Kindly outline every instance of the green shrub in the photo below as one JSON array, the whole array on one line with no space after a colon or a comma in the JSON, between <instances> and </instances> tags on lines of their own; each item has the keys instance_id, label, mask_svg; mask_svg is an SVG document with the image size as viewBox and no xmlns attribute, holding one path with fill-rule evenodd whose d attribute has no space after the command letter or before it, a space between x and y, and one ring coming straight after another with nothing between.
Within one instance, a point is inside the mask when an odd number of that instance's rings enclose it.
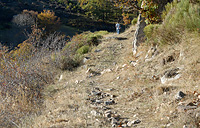
<instances>
[{"instance_id":1,"label":"green shrub","mask_svg":"<svg viewBox=\"0 0 200 128\"><path fill-rule=\"evenodd\" d=\"M72 45L72 42L67 42L63 49L62 50L62 51L66 51L68 48L69 50Z\"/></svg>"},{"instance_id":2,"label":"green shrub","mask_svg":"<svg viewBox=\"0 0 200 128\"><path fill-rule=\"evenodd\" d=\"M90 45L94 45L97 46L99 43L99 39L103 38L103 35L105 35L109 33L108 31L99 31L92 33L90 32L85 35L87 41L85 41L89 44L88 45L92 46Z\"/></svg>"},{"instance_id":3,"label":"green shrub","mask_svg":"<svg viewBox=\"0 0 200 128\"><path fill-rule=\"evenodd\" d=\"M101 36L105 35L109 33L108 31L98 31L93 33L96 35L101 35Z\"/></svg>"},{"instance_id":4,"label":"green shrub","mask_svg":"<svg viewBox=\"0 0 200 128\"><path fill-rule=\"evenodd\" d=\"M176 28L175 30L173 27L168 27L162 26L156 30L154 31L156 31L153 35L152 37L153 40L157 42L156 43L163 45L167 44L169 45L173 44L180 43L182 36L183 32L179 29ZM153 38L153 37L157 37L155 38Z\"/></svg>"},{"instance_id":5,"label":"green shrub","mask_svg":"<svg viewBox=\"0 0 200 128\"><path fill-rule=\"evenodd\" d=\"M179 2L175 1L170 4L167 5L162 17L164 18L164 24L166 27L171 26L175 27L174 28L178 27L183 30L193 31L197 31L200 27L200 8L199 4L194 4L190 3L190 0L183 0Z\"/></svg>"},{"instance_id":6,"label":"green shrub","mask_svg":"<svg viewBox=\"0 0 200 128\"><path fill-rule=\"evenodd\" d=\"M77 59L77 56L75 59L74 55L69 56L61 53L55 53L51 55L51 59L54 64L56 67L57 68L63 70L73 70L74 68L79 66L80 62L81 61Z\"/></svg>"},{"instance_id":7,"label":"green shrub","mask_svg":"<svg viewBox=\"0 0 200 128\"><path fill-rule=\"evenodd\" d=\"M83 46L76 51L77 54L81 54L81 55L89 52L90 46L86 45Z\"/></svg>"},{"instance_id":8,"label":"green shrub","mask_svg":"<svg viewBox=\"0 0 200 128\"><path fill-rule=\"evenodd\" d=\"M65 47L62 50L60 54L61 55L52 55L52 59L55 63L59 63L57 64L60 69L65 70L67 69L70 70L75 67L76 67L81 63L82 55L89 52L90 48L90 46L95 46L99 44L99 38L100 40L103 36L104 35L109 33L106 31L99 31L97 32L93 32L95 33L89 32L85 32L81 34L78 34L72 37L73 38L69 41L71 42L66 43Z\"/></svg>"},{"instance_id":9,"label":"green shrub","mask_svg":"<svg viewBox=\"0 0 200 128\"><path fill-rule=\"evenodd\" d=\"M194 0L183 0L179 2L176 0L175 0L171 3L168 3L165 8L166 8L162 15L163 20L163 24L156 26L158 25L148 25L144 30L148 42L152 42L160 44L171 44L178 43L180 42L183 35L188 32L200 32L199 30L200 26L200 6L198 1Z\"/></svg>"},{"instance_id":10,"label":"green shrub","mask_svg":"<svg viewBox=\"0 0 200 128\"><path fill-rule=\"evenodd\" d=\"M144 29L144 32L147 39L150 39L152 37L152 33L157 29L158 29L160 25L158 24L151 24L147 25Z\"/></svg>"},{"instance_id":11,"label":"green shrub","mask_svg":"<svg viewBox=\"0 0 200 128\"><path fill-rule=\"evenodd\" d=\"M87 39L87 44L91 45L89 46L95 45L96 47L99 43L98 39L102 37L100 35L96 35L92 34L88 36Z\"/></svg>"},{"instance_id":12,"label":"green shrub","mask_svg":"<svg viewBox=\"0 0 200 128\"><path fill-rule=\"evenodd\" d=\"M80 64L71 57L66 57L62 56L60 59L59 69L60 68L62 70L71 70L78 66Z\"/></svg>"},{"instance_id":13,"label":"green shrub","mask_svg":"<svg viewBox=\"0 0 200 128\"><path fill-rule=\"evenodd\" d=\"M137 24L137 18L134 18L131 22L132 26L133 25Z\"/></svg>"}]
</instances>

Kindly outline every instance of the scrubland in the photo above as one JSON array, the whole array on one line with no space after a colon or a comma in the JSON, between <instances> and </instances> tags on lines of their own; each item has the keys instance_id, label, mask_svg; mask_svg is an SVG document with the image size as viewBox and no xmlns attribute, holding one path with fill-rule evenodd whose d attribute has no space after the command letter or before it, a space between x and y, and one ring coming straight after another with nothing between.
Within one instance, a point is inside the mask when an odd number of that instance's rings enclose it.
<instances>
[{"instance_id":1,"label":"scrubland","mask_svg":"<svg viewBox=\"0 0 200 128\"><path fill-rule=\"evenodd\" d=\"M105 111L111 110L113 118L118 118L115 127L132 127L163 128L167 127L176 128L187 127L198 128L200 125L199 109L200 97L200 59L199 54L200 46L199 42L200 38L200 19L199 12L200 8L199 1L186 1L174 2L166 6L166 10L163 14L163 23L159 24L150 24L145 29L146 41L139 46L136 55L132 55L132 42L136 26L132 26L123 33L118 35L114 33L109 33L105 31L95 32L86 32L79 35L75 35L72 39L66 40L65 36L57 33L46 35L44 36L41 29L33 27L33 30L28 39L22 43L15 49L10 51L7 47L2 46L0 54L1 58L0 73L1 81L1 105L0 127L10 127L59 128L84 127L89 128L100 127L104 128L113 126L113 122L105 115ZM97 89L102 98L93 94ZM106 104L106 102L112 99L113 104ZM129 123L134 120L140 120L134 124ZM185 96L179 95L180 90Z\"/></svg>"}]
</instances>

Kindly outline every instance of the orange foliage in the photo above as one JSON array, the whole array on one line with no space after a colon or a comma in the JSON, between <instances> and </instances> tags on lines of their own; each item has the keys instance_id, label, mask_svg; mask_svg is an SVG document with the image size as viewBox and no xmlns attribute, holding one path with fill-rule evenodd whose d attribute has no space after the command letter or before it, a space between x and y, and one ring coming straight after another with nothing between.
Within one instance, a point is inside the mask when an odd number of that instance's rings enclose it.
<instances>
[{"instance_id":1,"label":"orange foliage","mask_svg":"<svg viewBox=\"0 0 200 128\"><path fill-rule=\"evenodd\" d=\"M123 20L125 25L130 24L131 19L130 21L129 16L130 15L123 13L122 16L123 16Z\"/></svg>"},{"instance_id":2,"label":"orange foliage","mask_svg":"<svg viewBox=\"0 0 200 128\"><path fill-rule=\"evenodd\" d=\"M48 10L43 10L43 12L42 12L37 16L39 24L39 27L44 28L46 29L47 33L49 33L55 31L57 28L58 30L58 28L60 24L60 18L54 15L56 14L52 11Z\"/></svg>"},{"instance_id":3,"label":"orange foliage","mask_svg":"<svg viewBox=\"0 0 200 128\"><path fill-rule=\"evenodd\" d=\"M19 58L23 60L27 60L28 59L33 55L33 51L35 51L35 47L31 44L26 42L27 41L25 41L17 46L20 48L11 51L10 54L12 54L12 56L14 60Z\"/></svg>"}]
</instances>

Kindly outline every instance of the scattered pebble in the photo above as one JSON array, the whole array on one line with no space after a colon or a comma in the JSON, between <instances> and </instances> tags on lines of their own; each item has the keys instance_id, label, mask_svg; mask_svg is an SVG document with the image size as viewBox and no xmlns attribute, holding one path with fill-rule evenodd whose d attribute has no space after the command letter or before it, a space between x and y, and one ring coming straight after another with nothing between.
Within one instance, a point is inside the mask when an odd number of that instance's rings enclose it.
<instances>
[{"instance_id":1,"label":"scattered pebble","mask_svg":"<svg viewBox=\"0 0 200 128\"><path fill-rule=\"evenodd\" d=\"M101 92L92 91L91 94L94 95L101 95Z\"/></svg>"},{"instance_id":2,"label":"scattered pebble","mask_svg":"<svg viewBox=\"0 0 200 128\"><path fill-rule=\"evenodd\" d=\"M131 126L135 124L139 124L141 122L138 118L137 120L129 121L127 124L127 126L131 127Z\"/></svg>"},{"instance_id":3,"label":"scattered pebble","mask_svg":"<svg viewBox=\"0 0 200 128\"><path fill-rule=\"evenodd\" d=\"M116 80L120 79L119 75L116 79L118 79Z\"/></svg>"},{"instance_id":4,"label":"scattered pebble","mask_svg":"<svg viewBox=\"0 0 200 128\"><path fill-rule=\"evenodd\" d=\"M125 64L121 66L123 67L123 68L127 66L127 64Z\"/></svg>"},{"instance_id":5,"label":"scattered pebble","mask_svg":"<svg viewBox=\"0 0 200 128\"><path fill-rule=\"evenodd\" d=\"M95 116L97 115L97 112L94 110L92 110L91 113L94 117Z\"/></svg>"},{"instance_id":6,"label":"scattered pebble","mask_svg":"<svg viewBox=\"0 0 200 128\"><path fill-rule=\"evenodd\" d=\"M83 63L86 63L90 58L89 57L85 57L83 60Z\"/></svg>"},{"instance_id":7,"label":"scattered pebble","mask_svg":"<svg viewBox=\"0 0 200 128\"><path fill-rule=\"evenodd\" d=\"M101 100L96 100L96 103L99 104L103 103L103 101Z\"/></svg>"},{"instance_id":8,"label":"scattered pebble","mask_svg":"<svg viewBox=\"0 0 200 128\"><path fill-rule=\"evenodd\" d=\"M185 125L183 125L183 128L189 128Z\"/></svg>"},{"instance_id":9,"label":"scattered pebble","mask_svg":"<svg viewBox=\"0 0 200 128\"><path fill-rule=\"evenodd\" d=\"M112 127L116 127L116 124L112 124Z\"/></svg>"},{"instance_id":10,"label":"scattered pebble","mask_svg":"<svg viewBox=\"0 0 200 128\"><path fill-rule=\"evenodd\" d=\"M113 117L111 117L111 122L112 126L113 124L117 124L118 121Z\"/></svg>"},{"instance_id":11,"label":"scattered pebble","mask_svg":"<svg viewBox=\"0 0 200 128\"><path fill-rule=\"evenodd\" d=\"M104 115L106 118L110 118L111 117L111 113L105 113Z\"/></svg>"},{"instance_id":12,"label":"scattered pebble","mask_svg":"<svg viewBox=\"0 0 200 128\"><path fill-rule=\"evenodd\" d=\"M112 88L108 88L110 89L107 89L107 91L114 91L116 89Z\"/></svg>"},{"instance_id":13,"label":"scattered pebble","mask_svg":"<svg viewBox=\"0 0 200 128\"><path fill-rule=\"evenodd\" d=\"M97 49L93 52L100 52L102 50L99 49Z\"/></svg>"},{"instance_id":14,"label":"scattered pebble","mask_svg":"<svg viewBox=\"0 0 200 128\"><path fill-rule=\"evenodd\" d=\"M122 127L127 127L127 124L122 124Z\"/></svg>"},{"instance_id":15,"label":"scattered pebble","mask_svg":"<svg viewBox=\"0 0 200 128\"><path fill-rule=\"evenodd\" d=\"M60 82L63 78L63 75L61 75L59 79Z\"/></svg>"},{"instance_id":16,"label":"scattered pebble","mask_svg":"<svg viewBox=\"0 0 200 128\"><path fill-rule=\"evenodd\" d=\"M105 101L104 104L107 105L111 105L115 103L114 100L109 100L111 101Z\"/></svg>"},{"instance_id":17,"label":"scattered pebble","mask_svg":"<svg viewBox=\"0 0 200 128\"><path fill-rule=\"evenodd\" d=\"M187 95L181 91L180 91L175 95L175 99L178 100L179 100L185 97Z\"/></svg>"}]
</instances>

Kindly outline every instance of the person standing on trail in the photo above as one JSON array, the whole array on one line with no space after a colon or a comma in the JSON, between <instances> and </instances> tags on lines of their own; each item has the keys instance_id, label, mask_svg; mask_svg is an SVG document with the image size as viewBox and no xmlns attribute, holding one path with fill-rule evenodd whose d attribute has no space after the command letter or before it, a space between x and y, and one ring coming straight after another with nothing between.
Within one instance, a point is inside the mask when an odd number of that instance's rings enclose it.
<instances>
[{"instance_id":1,"label":"person standing on trail","mask_svg":"<svg viewBox=\"0 0 200 128\"><path fill-rule=\"evenodd\" d=\"M118 35L120 33L120 29L121 29L120 25L117 21L117 24L115 25L117 33Z\"/></svg>"}]
</instances>

